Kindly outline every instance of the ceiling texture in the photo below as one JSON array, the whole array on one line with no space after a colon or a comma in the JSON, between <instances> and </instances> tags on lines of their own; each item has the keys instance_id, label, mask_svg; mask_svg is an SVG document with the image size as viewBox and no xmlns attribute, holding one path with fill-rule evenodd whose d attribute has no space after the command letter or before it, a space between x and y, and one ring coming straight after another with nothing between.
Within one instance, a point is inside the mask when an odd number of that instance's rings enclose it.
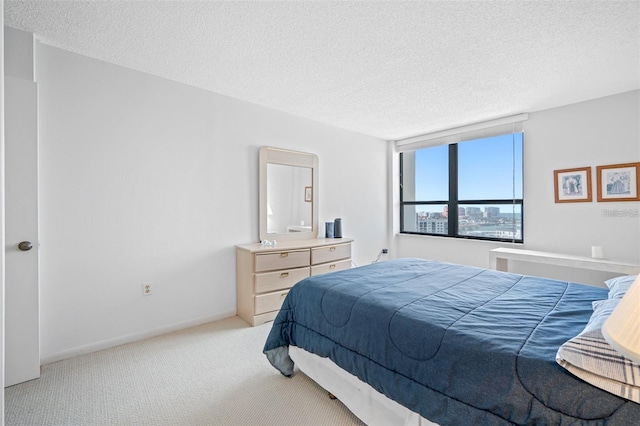
<instances>
[{"instance_id":1,"label":"ceiling texture","mask_svg":"<svg viewBox=\"0 0 640 426\"><path fill-rule=\"evenodd\" d=\"M324 1L68 1L24 0L4 2L5 25L34 33L42 43L327 124L387 140L396 140L523 112L532 112L640 88L640 1Z\"/></svg>"}]
</instances>

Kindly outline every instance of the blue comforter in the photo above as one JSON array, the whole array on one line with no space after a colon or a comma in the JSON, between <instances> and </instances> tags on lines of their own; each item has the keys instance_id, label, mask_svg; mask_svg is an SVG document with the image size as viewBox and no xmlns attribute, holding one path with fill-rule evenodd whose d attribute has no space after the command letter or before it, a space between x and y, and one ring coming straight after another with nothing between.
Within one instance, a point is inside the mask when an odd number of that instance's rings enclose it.
<instances>
[{"instance_id":1,"label":"blue comforter","mask_svg":"<svg viewBox=\"0 0 640 426\"><path fill-rule=\"evenodd\" d=\"M400 259L304 279L291 289L274 323L264 348L268 360L286 376L293 375L293 364L288 355L288 345L294 345L332 361L388 397L429 419L442 425L483 424L602 424L621 425L640 424L640 405L622 399L581 381L560 367L554 360L559 346L582 331L592 312L591 301L607 298L607 289L471 267L416 259Z\"/></svg>"}]
</instances>

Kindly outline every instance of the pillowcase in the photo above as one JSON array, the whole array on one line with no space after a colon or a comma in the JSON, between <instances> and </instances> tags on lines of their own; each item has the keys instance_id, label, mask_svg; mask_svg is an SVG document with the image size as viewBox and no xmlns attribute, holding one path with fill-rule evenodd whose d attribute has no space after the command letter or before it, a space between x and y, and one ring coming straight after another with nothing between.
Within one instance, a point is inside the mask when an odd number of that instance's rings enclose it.
<instances>
[{"instance_id":1,"label":"pillowcase","mask_svg":"<svg viewBox=\"0 0 640 426\"><path fill-rule=\"evenodd\" d=\"M556 355L556 360L563 368L585 381L608 392L640 404L640 364L625 357L609 345L602 335L602 325L620 301L621 297L593 302L594 311L588 323L582 332L562 345Z\"/></svg>"},{"instance_id":2,"label":"pillowcase","mask_svg":"<svg viewBox=\"0 0 640 426\"><path fill-rule=\"evenodd\" d=\"M627 291L636 279L638 275L630 275L626 276L621 276L610 279L604 282L609 289L608 299L621 299L625 295Z\"/></svg>"}]
</instances>

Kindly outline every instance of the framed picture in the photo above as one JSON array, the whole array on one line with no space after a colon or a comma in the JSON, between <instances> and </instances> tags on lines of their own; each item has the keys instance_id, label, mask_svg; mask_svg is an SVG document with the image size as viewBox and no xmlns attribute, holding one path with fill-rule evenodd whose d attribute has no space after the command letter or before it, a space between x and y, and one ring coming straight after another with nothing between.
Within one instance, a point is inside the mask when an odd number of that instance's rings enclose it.
<instances>
[{"instance_id":1,"label":"framed picture","mask_svg":"<svg viewBox=\"0 0 640 426\"><path fill-rule=\"evenodd\" d=\"M554 170L555 192L555 203L576 202L592 202L591 179L591 167L584 167L582 168Z\"/></svg>"},{"instance_id":2,"label":"framed picture","mask_svg":"<svg viewBox=\"0 0 640 426\"><path fill-rule=\"evenodd\" d=\"M640 163L626 163L601 166L596 166L598 188L597 199L600 202L625 201L640 201L640 195L638 188L640 185Z\"/></svg>"},{"instance_id":3,"label":"framed picture","mask_svg":"<svg viewBox=\"0 0 640 426\"><path fill-rule=\"evenodd\" d=\"M304 196L305 202L312 202L312 187L308 186L309 187L305 187L305 191Z\"/></svg>"}]
</instances>

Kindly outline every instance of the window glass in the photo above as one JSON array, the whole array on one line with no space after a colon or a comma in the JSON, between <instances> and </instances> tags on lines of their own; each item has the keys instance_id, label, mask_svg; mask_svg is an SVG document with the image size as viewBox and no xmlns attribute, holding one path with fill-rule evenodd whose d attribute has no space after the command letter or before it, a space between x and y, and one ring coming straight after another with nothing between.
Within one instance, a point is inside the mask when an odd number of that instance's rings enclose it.
<instances>
[{"instance_id":1,"label":"window glass","mask_svg":"<svg viewBox=\"0 0 640 426\"><path fill-rule=\"evenodd\" d=\"M511 134L463 142L458 145L458 200L486 200L522 198L522 133Z\"/></svg>"},{"instance_id":2,"label":"window glass","mask_svg":"<svg viewBox=\"0 0 640 426\"><path fill-rule=\"evenodd\" d=\"M448 231L447 204L432 204L426 205L422 204L413 204L403 206L404 227L403 228L405 232L410 232L430 234L440 234L447 235Z\"/></svg>"},{"instance_id":3,"label":"window glass","mask_svg":"<svg viewBox=\"0 0 640 426\"><path fill-rule=\"evenodd\" d=\"M429 147L401 153L401 232L503 241L523 242L523 133L510 134L466 141L455 144ZM450 217L449 212L454 212L454 217Z\"/></svg>"},{"instance_id":4,"label":"window glass","mask_svg":"<svg viewBox=\"0 0 640 426\"><path fill-rule=\"evenodd\" d=\"M404 184L403 197L403 201L444 201L448 200L449 183L448 164L448 145L440 146L404 153L403 170L403 186Z\"/></svg>"},{"instance_id":5,"label":"window glass","mask_svg":"<svg viewBox=\"0 0 640 426\"><path fill-rule=\"evenodd\" d=\"M468 205L460 203L458 207L458 235L465 236L496 239L522 240L521 225L522 212L521 205L517 204L486 205L482 204Z\"/></svg>"}]
</instances>

